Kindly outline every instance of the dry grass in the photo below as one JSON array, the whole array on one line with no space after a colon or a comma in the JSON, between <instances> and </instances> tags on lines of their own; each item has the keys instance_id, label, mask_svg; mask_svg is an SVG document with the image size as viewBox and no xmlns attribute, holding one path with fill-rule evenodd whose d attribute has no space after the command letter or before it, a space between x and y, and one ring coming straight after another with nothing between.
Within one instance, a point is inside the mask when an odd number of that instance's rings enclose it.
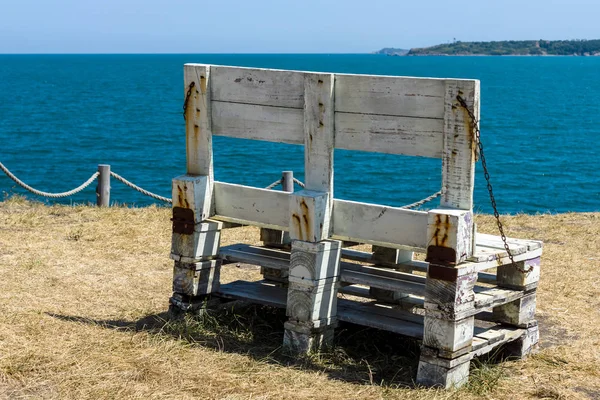
<instances>
[{"instance_id":1,"label":"dry grass","mask_svg":"<svg viewBox=\"0 0 600 400\"><path fill-rule=\"evenodd\" d=\"M142 209L45 206L15 197L0 204L0 398L193 398L238 399L297 398L396 398L429 399L471 398L600 399L600 214L522 215L505 218L509 236L540 239L546 242L538 300L538 312L541 328L541 351L524 361L505 362L499 365L474 363L470 386L455 392L414 388L411 383L419 347L390 334L346 327L331 353L295 362L280 352L282 312L250 305L244 312L225 311L213 317L174 323L164 320L171 283L172 264L168 257L170 238L170 209L149 207ZM224 243L258 241L258 231L252 227L224 231ZM224 272L224 281L257 278L256 272L229 266ZM477 216L480 231L494 233L493 222L489 216Z\"/></svg>"}]
</instances>

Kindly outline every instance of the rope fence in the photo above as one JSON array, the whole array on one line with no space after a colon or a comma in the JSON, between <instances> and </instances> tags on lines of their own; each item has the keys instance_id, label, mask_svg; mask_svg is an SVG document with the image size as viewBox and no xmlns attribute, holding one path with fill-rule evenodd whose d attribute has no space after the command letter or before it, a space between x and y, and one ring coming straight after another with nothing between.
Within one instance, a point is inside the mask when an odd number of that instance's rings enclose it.
<instances>
[{"instance_id":1,"label":"rope fence","mask_svg":"<svg viewBox=\"0 0 600 400\"><path fill-rule=\"evenodd\" d=\"M50 198L62 198L74 195L85 189L98 179L98 184L96 190L98 206L108 206L110 202L110 177L112 177L129 187L144 195L159 201L172 204L172 200L149 191L133 183L122 176L110 170L110 165L102 164L98 166L98 171L91 175L89 179L79 186L69 191L58 193L47 192L36 189L22 181L11 172L5 165L0 162L0 169L11 179L17 184L26 190L38 196ZM293 184L297 184L300 188L305 188L305 184L293 176L292 171L284 171L281 178L264 188L270 190L282 184L285 191L293 191ZM443 194L443 189L419 201L398 208L407 209L412 209L423 205L439 197Z\"/></svg>"}]
</instances>

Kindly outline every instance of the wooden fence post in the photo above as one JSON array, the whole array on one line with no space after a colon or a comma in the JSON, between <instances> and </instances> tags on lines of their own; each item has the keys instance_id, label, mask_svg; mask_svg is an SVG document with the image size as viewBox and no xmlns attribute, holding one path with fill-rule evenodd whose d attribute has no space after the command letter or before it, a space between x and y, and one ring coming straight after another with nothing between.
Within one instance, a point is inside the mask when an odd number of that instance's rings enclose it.
<instances>
[{"instance_id":1,"label":"wooden fence post","mask_svg":"<svg viewBox=\"0 0 600 400\"><path fill-rule=\"evenodd\" d=\"M291 241L288 232L265 228L261 228L260 233L260 238L266 247L282 247L291 246ZM283 284L287 284L288 278L288 270L282 270L265 267L261 267L261 272L264 278L264 279ZM294 189L293 171L282 171L282 191L292 193Z\"/></svg>"},{"instance_id":2,"label":"wooden fence post","mask_svg":"<svg viewBox=\"0 0 600 400\"><path fill-rule=\"evenodd\" d=\"M104 164L99 164L98 167L99 176L98 177L98 183L96 191L97 197L97 207L110 207L110 165Z\"/></svg>"}]
</instances>

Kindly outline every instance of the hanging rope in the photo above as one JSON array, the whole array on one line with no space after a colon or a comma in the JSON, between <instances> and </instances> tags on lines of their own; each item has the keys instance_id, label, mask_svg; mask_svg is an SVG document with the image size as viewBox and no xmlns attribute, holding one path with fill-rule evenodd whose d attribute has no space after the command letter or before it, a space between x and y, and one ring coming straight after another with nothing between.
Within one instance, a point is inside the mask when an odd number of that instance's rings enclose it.
<instances>
[{"instance_id":1,"label":"hanging rope","mask_svg":"<svg viewBox=\"0 0 600 400\"><path fill-rule=\"evenodd\" d=\"M129 187L141 193L154 199L172 204L172 200L168 198L155 194L144 189L138 186L127 180L121 176L111 171L110 175L124 184Z\"/></svg>"},{"instance_id":2,"label":"hanging rope","mask_svg":"<svg viewBox=\"0 0 600 400\"><path fill-rule=\"evenodd\" d=\"M70 196L79 193L87 187L99 176L98 172L94 173L90 178L81 185L76 188L66 192L58 193L53 193L41 191L34 188L28 185L19 179L0 162L0 169L10 178L16 183L23 188L36 195L51 198L61 198Z\"/></svg>"}]
</instances>

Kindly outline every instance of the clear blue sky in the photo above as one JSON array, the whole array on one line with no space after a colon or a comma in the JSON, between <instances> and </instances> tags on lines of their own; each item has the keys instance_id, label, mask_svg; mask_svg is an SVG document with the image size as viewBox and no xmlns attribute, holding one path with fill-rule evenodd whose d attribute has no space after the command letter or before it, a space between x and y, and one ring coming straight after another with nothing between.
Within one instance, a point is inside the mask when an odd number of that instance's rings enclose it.
<instances>
[{"instance_id":1,"label":"clear blue sky","mask_svg":"<svg viewBox=\"0 0 600 400\"><path fill-rule=\"evenodd\" d=\"M0 53L277 53L281 52L348 53L370 52L383 47L421 47L456 40L471 41L534 39L600 39L600 0L594 0L376 0L304 0L300 1L250 0L0 0Z\"/></svg>"}]
</instances>

